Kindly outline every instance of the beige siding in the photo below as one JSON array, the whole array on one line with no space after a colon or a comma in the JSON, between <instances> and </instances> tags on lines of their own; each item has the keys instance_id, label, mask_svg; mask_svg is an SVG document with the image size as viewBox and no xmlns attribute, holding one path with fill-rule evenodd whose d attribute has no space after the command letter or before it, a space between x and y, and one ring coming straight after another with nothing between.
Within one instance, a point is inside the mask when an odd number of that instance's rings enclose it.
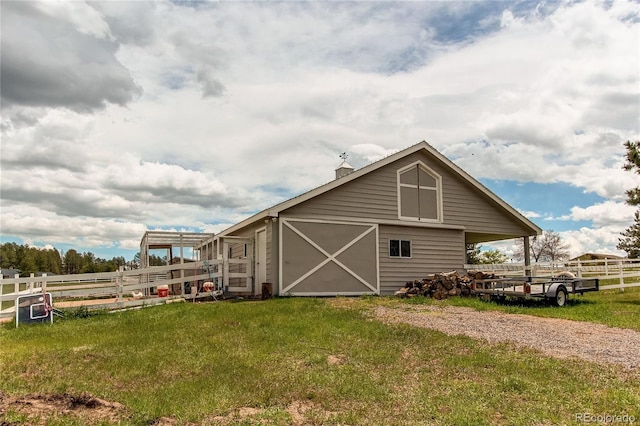
<instances>
[{"instance_id":1,"label":"beige siding","mask_svg":"<svg viewBox=\"0 0 640 426\"><path fill-rule=\"evenodd\" d=\"M233 243L233 242L229 244L229 259L244 259L244 243ZM230 273L246 273L246 264L229 264L228 268ZM244 287L246 284L246 280L241 278L229 278L229 287ZM251 257L251 253L247 253L247 257Z\"/></svg>"},{"instance_id":2,"label":"beige siding","mask_svg":"<svg viewBox=\"0 0 640 426\"><path fill-rule=\"evenodd\" d=\"M420 150L351 180L345 179L344 183L326 192L282 210L273 209L280 218L275 222L263 214L253 223L235 231L232 235L254 238L256 229L266 226L267 252L267 281L273 283L275 291L286 277L281 277L280 240L279 227L285 218L332 222L377 223L379 227L377 247L379 251L379 288L383 294L391 293L408 281L422 278L428 274L462 268L465 260L465 241L480 242L531 235L532 228L513 214L513 210L496 201L443 162L426 150ZM438 210L432 205L409 206L409 201L402 199L408 208L427 212L429 217L441 217L441 223L419 223L399 219L398 204L398 170L419 162L425 164L432 175L440 177L441 190L442 210ZM333 269L317 275L317 282L305 281L300 288L310 293L321 287L337 293L346 284L336 277L340 271ZM408 259L389 257L389 239L412 240L412 257ZM285 253L293 258L299 254L293 243L292 247L284 247ZM287 232L282 237L294 241ZM300 272L291 268L286 274Z\"/></svg>"},{"instance_id":3,"label":"beige siding","mask_svg":"<svg viewBox=\"0 0 640 426\"><path fill-rule=\"evenodd\" d=\"M229 243L230 253L230 259L239 259L244 258L244 242L235 242L231 239L224 241ZM232 236L237 237L248 238L255 239L255 231L260 228L264 227L264 223L256 223L251 226L246 227L233 234ZM229 278L229 287L244 287L246 283L245 278ZM234 273L245 273L246 271L245 265L233 264L229 264L229 272ZM246 257L252 258L254 253L248 252ZM247 250L254 250L254 247L248 247Z\"/></svg>"},{"instance_id":4,"label":"beige siding","mask_svg":"<svg viewBox=\"0 0 640 426\"><path fill-rule=\"evenodd\" d=\"M267 282L273 283L273 289L277 294L278 270L278 254L277 243L278 223L271 221L267 223L261 221L254 223L231 234L230 236L249 238L255 239L255 232L259 229L265 227L266 229L266 259L267 263L266 268L266 272ZM241 248L239 244L233 246L233 255L237 258L240 254ZM275 247L274 244L274 236L275 238Z\"/></svg>"},{"instance_id":5,"label":"beige siding","mask_svg":"<svg viewBox=\"0 0 640 426\"><path fill-rule=\"evenodd\" d=\"M352 218L369 218L382 220L397 219L397 198L396 194L397 188L395 170L384 168L347 183L329 192L320 195L287 210L287 214L308 217L336 216ZM393 179L390 178L393 172Z\"/></svg>"},{"instance_id":6,"label":"beige siding","mask_svg":"<svg viewBox=\"0 0 640 426\"><path fill-rule=\"evenodd\" d=\"M464 235L462 231L438 229L430 229L412 228L401 226L379 226L379 232L380 280L381 294L391 294L408 281L412 281L423 278L428 274L462 269L464 263L465 249ZM411 258L389 258L389 239L411 240Z\"/></svg>"},{"instance_id":7,"label":"beige siding","mask_svg":"<svg viewBox=\"0 0 640 426\"><path fill-rule=\"evenodd\" d=\"M278 293L279 271L278 273L279 255L278 246L279 242L278 231L278 222L272 222L271 225L267 225L267 265L266 270L267 278L267 282L272 283L274 294L277 295Z\"/></svg>"},{"instance_id":8,"label":"beige siding","mask_svg":"<svg viewBox=\"0 0 640 426\"><path fill-rule=\"evenodd\" d=\"M442 176L443 224L466 227L467 232L478 233L512 235L528 235L529 231L508 212L434 157L422 151L408 156L341 186L332 191L320 195L287 210L287 214L303 217L331 217L368 218L380 220L398 220L397 170L417 161L421 161Z\"/></svg>"}]
</instances>

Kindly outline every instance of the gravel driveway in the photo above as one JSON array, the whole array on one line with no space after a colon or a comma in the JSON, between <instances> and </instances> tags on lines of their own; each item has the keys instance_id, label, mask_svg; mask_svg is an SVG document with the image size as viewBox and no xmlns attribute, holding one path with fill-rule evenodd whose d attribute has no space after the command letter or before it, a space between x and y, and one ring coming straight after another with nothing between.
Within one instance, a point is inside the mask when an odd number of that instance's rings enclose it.
<instances>
[{"instance_id":1,"label":"gravel driveway","mask_svg":"<svg viewBox=\"0 0 640 426\"><path fill-rule=\"evenodd\" d=\"M547 355L560 358L580 358L592 362L618 364L630 369L640 369L640 332L628 329L614 328L604 325L593 323L506 313L491 311L477 311L470 308L448 306L444 307L413 305L414 306L389 307L377 306L372 309L372 315L379 320L389 323L403 323L437 330L450 335L465 335L493 343L500 342L512 342L519 346L537 349Z\"/></svg>"}]
</instances>

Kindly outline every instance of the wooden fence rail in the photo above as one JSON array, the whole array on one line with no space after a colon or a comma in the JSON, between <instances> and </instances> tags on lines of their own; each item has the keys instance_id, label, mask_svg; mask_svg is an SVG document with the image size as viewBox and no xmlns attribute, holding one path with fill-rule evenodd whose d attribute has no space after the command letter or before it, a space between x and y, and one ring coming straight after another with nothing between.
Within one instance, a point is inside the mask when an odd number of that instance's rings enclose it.
<instances>
[{"instance_id":1,"label":"wooden fence rail","mask_svg":"<svg viewBox=\"0 0 640 426\"><path fill-rule=\"evenodd\" d=\"M15 317L15 301L19 296L43 292L52 293L54 308L74 306L86 306L92 309L116 309L163 303L179 298L195 298L197 292L190 289L200 289L203 282L211 281L220 289L230 289L252 294L253 271L250 259L219 259L151 267L141 269L102 273L46 276L36 277L32 273L31 277L4 277L0 274L0 320ZM158 297L157 286L167 286L175 290L167 297ZM230 287L233 278L235 287Z\"/></svg>"}]
</instances>

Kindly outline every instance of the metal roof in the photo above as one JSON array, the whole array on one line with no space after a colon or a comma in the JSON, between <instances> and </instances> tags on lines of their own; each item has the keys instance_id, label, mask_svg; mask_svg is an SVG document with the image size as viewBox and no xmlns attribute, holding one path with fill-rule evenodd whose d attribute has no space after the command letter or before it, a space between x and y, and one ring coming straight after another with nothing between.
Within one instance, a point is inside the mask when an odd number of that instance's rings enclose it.
<instances>
[{"instance_id":1,"label":"metal roof","mask_svg":"<svg viewBox=\"0 0 640 426\"><path fill-rule=\"evenodd\" d=\"M184 247L198 247L205 241L213 237L213 233L178 232L166 231L147 231L142 238L140 244L141 247L145 245L151 249L157 248Z\"/></svg>"}]
</instances>

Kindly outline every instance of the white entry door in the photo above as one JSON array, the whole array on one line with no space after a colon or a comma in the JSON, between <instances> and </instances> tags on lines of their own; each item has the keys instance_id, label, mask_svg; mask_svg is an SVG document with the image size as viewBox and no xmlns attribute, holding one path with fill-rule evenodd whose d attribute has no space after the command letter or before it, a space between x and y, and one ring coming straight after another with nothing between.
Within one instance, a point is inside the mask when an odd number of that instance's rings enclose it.
<instances>
[{"instance_id":1,"label":"white entry door","mask_svg":"<svg viewBox=\"0 0 640 426\"><path fill-rule=\"evenodd\" d=\"M255 239L256 255L255 286L255 295L262 295L262 285L266 280L266 270L267 262L266 249L267 245L266 232L266 227L256 231Z\"/></svg>"}]
</instances>

